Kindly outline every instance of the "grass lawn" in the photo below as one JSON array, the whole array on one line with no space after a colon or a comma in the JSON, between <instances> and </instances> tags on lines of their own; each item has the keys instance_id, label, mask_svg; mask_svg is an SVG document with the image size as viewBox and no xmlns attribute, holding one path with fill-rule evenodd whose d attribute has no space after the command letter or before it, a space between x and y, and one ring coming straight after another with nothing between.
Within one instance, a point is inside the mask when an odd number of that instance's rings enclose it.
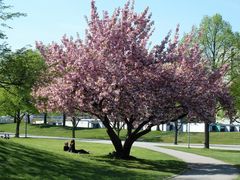
<instances>
[{"instance_id":1,"label":"grass lawn","mask_svg":"<svg viewBox=\"0 0 240 180\"><path fill-rule=\"evenodd\" d=\"M88 154L75 154L63 151L63 140L36 139L26 138L11 138L10 140L0 139L0 179L60 179L96 179L100 180L111 179L165 179L181 172L186 168L186 164L183 162L173 157L149 150L138 148L133 148L131 154L137 158L136 160L129 160L109 159L107 156L108 153L113 151L112 145L76 142L76 149L84 149L91 152Z\"/></svg>"},{"instance_id":2,"label":"grass lawn","mask_svg":"<svg viewBox=\"0 0 240 180\"><path fill-rule=\"evenodd\" d=\"M54 126L44 125L28 125L28 134L35 135L57 136L66 137L71 137L71 128L69 127ZM240 132L211 132L210 135L210 143L213 144L240 144ZM173 143L174 139L174 132L169 131L171 132L152 131L139 139L139 140L151 142L160 142ZM79 138L102 139L109 139L105 129L79 129L77 130L76 131L76 137ZM204 133L191 133L191 143L201 143L201 145L204 141ZM15 132L15 124L0 124L0 132ZM188 137L187 133L180 133L179 135L178 142L181 143L187 143ZM20 127L20 133L24 135L24 124L22 123ZM121 133L121 137L124 137L126 133L126 130L122 130Z\"/></svg>"},{"instance_id":3,"label":"grass lawn","mask_svg":"<svg viewBox=\"0 0 240 180\"><path fill-rule=\"evenodd\" d=\"M175 147L167 147L167 148L192 153L204 156L211 157L215 159L221 160L228 163L232 164L239 168L239 173L240 171L240 151L226 150L209 149L205 149L201 148L202 149L197 148L193 148ZM238 177L238 180L240 180L240 174Z\"/></svg>"}]
</instances>

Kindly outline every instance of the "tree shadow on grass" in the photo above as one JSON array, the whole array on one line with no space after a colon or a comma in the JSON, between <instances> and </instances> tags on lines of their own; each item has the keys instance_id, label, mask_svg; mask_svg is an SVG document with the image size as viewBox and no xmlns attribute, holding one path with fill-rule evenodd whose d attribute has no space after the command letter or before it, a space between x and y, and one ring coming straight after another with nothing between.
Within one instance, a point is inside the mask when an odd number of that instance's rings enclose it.
<instances>
[{"instance_id":1,"label":"tree shadow on grass","mask_svg":"<svg viewBox=\"0 0 240 180\"><path fill-rule=\"evenodd\" d=\"M210 164L206 162L207 163L199 163L201 164L195 163L189 163L188 166L189 166L191 170L187 171L184 172L183 175L195 175L199 176L204 175L234 175L239 173L240 172L238 168L235 166L228 164Z\"/></svg>"},{"instance_id":2,"label":"tree shadow on grass","mask_svg":"<svg viewBox=\"0 0 240 180\"><path fill-rule=\"evenodd\" d=\"M46 128L58 127L62 127L61 126L46 124L31 124L31 126L39 128L43 128L41 129Z\"/></svg>"},{"instance_id":3,"label":"tree shadow on grass","mask_svg":"<svg viewBox=\"0 0 240 180\"><path fill-rule=\"evenodd\" d=\"M109 158L109 156L107 155L105 156L100 156L95 159L98 161L103 161L115 166L135 169L149 170L149 169L153 171L158 171L170 173L178 174L187 168L187 164L185 162L176 160L151 160L136 158L133 160L123 160L117 159L119 160Z\"/></svg>"},{"instance_id":4,"label":"tree shadow on grass","mask_svg":"<svg viewBox=\"0 0 240 180\"><path fill-rule=\"evenodd\" d=\"M16 143L0 141L0 158L1 164L0 175L0 179L41 179L57 179L56 177L62 176L63 177L77 178L79 174L74 172L78 172L80 168L84 168L85 164L83 163L78 163L77 161L73 161L63 158L60 156L49 153L45 151L42 151L20 145Z\"/></svg>"},{"instance_id":5,"label":"tree shadow on grass","mask_svg":"<svg viewBox=\"0 0 240 180\"><path fill-rule=\"evenodd\" d=\"M102 179L162 179L167 177L166 173L161 176L151 175L151 173L139 172L127 169L128 167L133 168L137 168L143 170L150 169L155 171L172 172L172 173L177 172L172 165L176 166L177 160L176 162L160 161L137 160L137 162L118 160L113 160L106 157L100 157L98 156L89 158L89 161L85 161L80 158L73 159L66 156L62 156L58 153L53 153L46 151L28 147L20 144L9 141L4 140L0 140L0 179L97 179L101 180ZM143 163L147 165L143 167L136 167L138 163ZM68 154L74 156L78 154Z\"/></svg>"}]
</instances>

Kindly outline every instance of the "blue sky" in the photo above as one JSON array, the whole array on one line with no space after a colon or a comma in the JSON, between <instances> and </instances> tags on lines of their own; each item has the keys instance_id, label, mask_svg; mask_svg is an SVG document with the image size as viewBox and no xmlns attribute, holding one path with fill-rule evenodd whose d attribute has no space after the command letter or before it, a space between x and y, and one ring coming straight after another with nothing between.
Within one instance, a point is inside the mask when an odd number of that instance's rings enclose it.
<instances>
[{"instance_id":1,"label":"blue sky","mask_svg":"<svg viewBox=\"0 0 240 180\"><path fill-rule=\"evenodd\" d=\"M28 45L35 46L35 41L42 41L47 44L53 41L59 42L61 38L64 34L75 36L78 32L82 38L85 32L86 24L84 16L90 14L90 4L91 0L5 0L5 4L10 4L14 6L11 11L17 11L27 13L27 17L22 17L8 22L9 25L13 27L13 29L4 29L8 37L7 43L14 49L18 49ZM180 23L180 32L190 32L192 25L199 25L202 18L206 15L211 16L217 13L222 15L224 20L228 21L232 25L233 31L240 31L240 0L135 0L135 8L137 12L141 12L147 5L152 13L152 18L155 23L155 31L151 39L153 44L160 42L162 38L166 35L169 30L175 29L176 25ZM96 0L96 2L100 15L103 9L112 12L117 7L125 5L126 0Z\"/></svg>"}]
</instances>

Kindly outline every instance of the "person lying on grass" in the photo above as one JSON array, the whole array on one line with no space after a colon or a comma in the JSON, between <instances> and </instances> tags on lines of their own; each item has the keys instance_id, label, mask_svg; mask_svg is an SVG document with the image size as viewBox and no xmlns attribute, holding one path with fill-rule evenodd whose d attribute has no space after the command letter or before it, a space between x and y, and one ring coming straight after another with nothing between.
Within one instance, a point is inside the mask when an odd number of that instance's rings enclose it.
<instances>
[{"instance_id":1,"label":"person lying on grass","mask_svg":"<svg viewBox=\"0 0 240 180\"><path fill-rule=\"evenodd\" d=\"M78 150L75 149L75 141L73 138L70 143L70 146L68 146L68 142L65 142L64 145L64 149L63 147L64 151L66 151L74 153L84 154L88 154L90 153L82 149Z\"/></svg>"}]
</instances>

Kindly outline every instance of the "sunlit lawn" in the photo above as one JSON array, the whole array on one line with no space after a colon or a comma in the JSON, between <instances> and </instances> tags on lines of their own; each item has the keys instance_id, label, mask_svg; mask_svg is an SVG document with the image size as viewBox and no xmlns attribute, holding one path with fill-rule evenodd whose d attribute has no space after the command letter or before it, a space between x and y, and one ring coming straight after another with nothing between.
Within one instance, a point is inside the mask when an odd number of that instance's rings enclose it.
<instances>
[{"instance_id":1,"label":"sunlit lawn","mask_svg":"<svg viewBox=\"0 0 240 180\"><path fill-rule=\"evenodd\" d=\"M44 125L28 125L28 133L32 135L58 136L65 137L71 137L72 135L71 128L69 127L54 126ZM211 132L210 135L210 143L213 144L240 144L240 132ZM152 131L139 139L139 140L153 142L160 142L173 143L174 139L174 132L170 132ZM109 139L105 129L77 129L76 132L76 137L78 138L103 139ZM202 133L191 133L191 143L203 143L204 141L204 134ZM0 124L0 132L15 132L15 124ZM188 141L188 137L187 133L180 133L178 139L180 144L181 143L187 143ZM20 129L20 133L24 135L24 130L25 128L23 123L22 122ZM121 136L122 138L126 135L126 130L122 130Z\"/></svg>"},{"instance_id":2,"label":"sunlit lawn","mask_svg":"<svg viewBox=\"0 0 240 180\"><path fill-rule=\"evenodd\" d=\"M112 145L85 143L76 142L77 149L84 149L91 152L88 154L75 154L67 152L63 152L63 145L64 141L62 140L36 139L24 138L17 139L13 138L9 140L0 139L0 179L100 179L166 179L166 178L179 173L183 171L186 167L185 163L177 159L164 154L148 150L137 148L133 148L131 155L137 158L134 160L127 160L111 159L107 156L109 152L113 151Z\"/></svg>"}]
</instances>

